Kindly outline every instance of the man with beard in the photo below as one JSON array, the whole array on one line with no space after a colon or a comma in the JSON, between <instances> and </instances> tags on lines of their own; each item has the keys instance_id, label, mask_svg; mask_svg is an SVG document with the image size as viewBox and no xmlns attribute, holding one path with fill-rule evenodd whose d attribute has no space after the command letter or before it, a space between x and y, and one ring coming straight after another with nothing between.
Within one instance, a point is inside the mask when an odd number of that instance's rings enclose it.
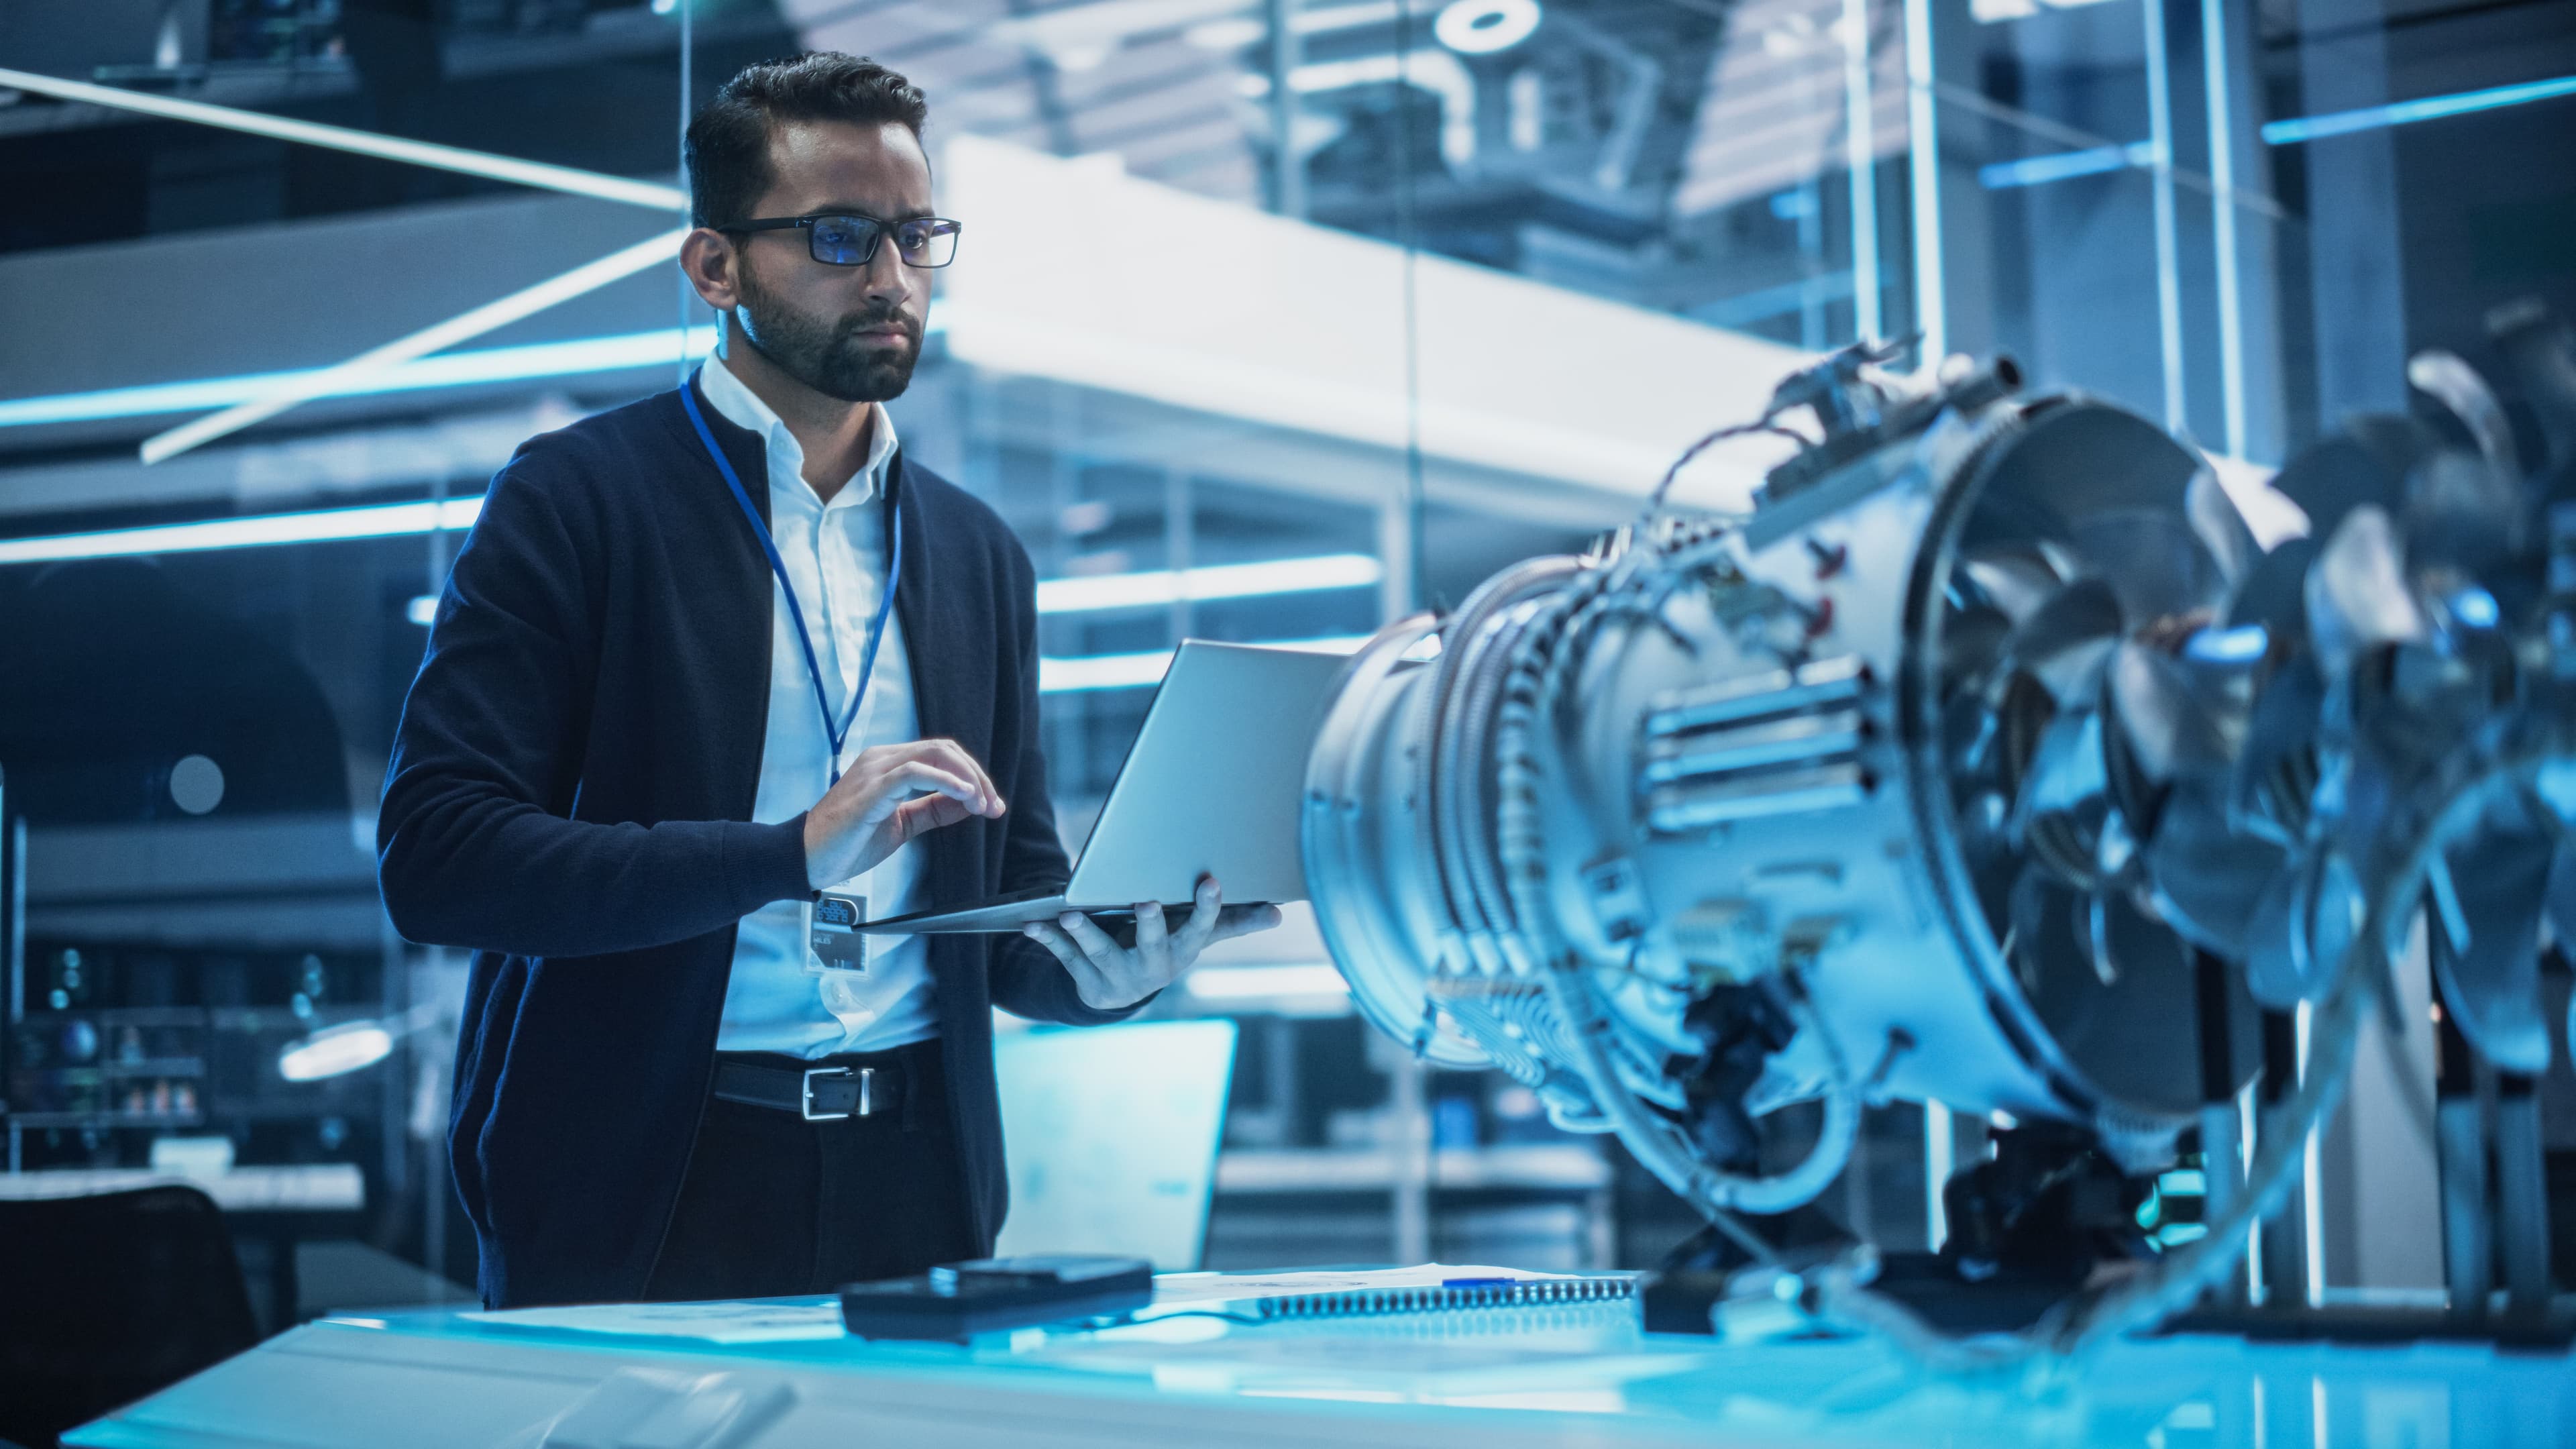
<instances>
[{"instance_id":1,"label":"man with beard","mask_svg":"<svg viewBox=\"0 0 2576 1449\"><path fill-rule=\"evenodd\" d=\"M1028 557L989 508L902 455L885 401L902 394L918 359L932 272L955 256L962 227L934 213L921 92L874 62L826 53L750 67L725 85L687 132L694 221L681 264L723 323L718 352L685 387L530 440L496 479L448 583L401 723L379 817L380 881L390 917L407 938L474 949L455 1072L450 1149L460 1195L477 1231L486 1304L790 1296L988 1254L1005 1208L990 1012L1081 1024L1123 1018L1186 969L1208 942L1275 922L1272 908L1221 907L1217 882L1202 881L1188 921L1167 932L1158 903L1139 903L1135 940L1121 943L1076 914L1022 936L855 937L831 925L1066 881L1038 745L1035 583Z\"/></svg>"}]
</instances>

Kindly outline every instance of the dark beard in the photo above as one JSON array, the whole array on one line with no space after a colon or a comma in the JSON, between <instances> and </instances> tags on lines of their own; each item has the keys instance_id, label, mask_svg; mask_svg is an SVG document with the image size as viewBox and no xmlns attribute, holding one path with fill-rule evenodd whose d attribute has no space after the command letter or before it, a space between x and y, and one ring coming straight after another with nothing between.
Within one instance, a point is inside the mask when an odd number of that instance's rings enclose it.
<instances>
[{"instance_id":1,"label":"dark beard","mask_svg":"<svg viewBox=\"0 0 2576 1449\"><path fill-rule=\"evenodd\" d=\"M798 382L826 396L850 403L882 402L905 392L920 354L921 336L919 320L905 316L900 322L909 345L893 349L861 338L859 333L897 319L899 314L892 307L874 308L842 318L836 325L793 309L760 287L745 267L737 273L739 309L747 337L764 356Z\"/></svg>"}]
</instances>

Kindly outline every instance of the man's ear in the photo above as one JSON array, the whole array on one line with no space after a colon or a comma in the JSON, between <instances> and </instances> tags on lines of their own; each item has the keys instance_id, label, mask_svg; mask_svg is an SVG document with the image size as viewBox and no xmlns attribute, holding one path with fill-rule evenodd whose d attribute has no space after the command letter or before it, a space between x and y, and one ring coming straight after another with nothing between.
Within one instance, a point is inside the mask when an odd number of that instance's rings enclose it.
<instances>
[{"instance_id":1,"label":"man's ear","mask_svg":"<svg viewBox=\"0 0 2576 1449\"><path fill-rule=\"evenodd\" d=\"M740 300L735 277L739 256L732 238L721 232L702 227L692 231L683 241L679 258L683 271L700 298L718 312L733 310Z\"/></svg>"}]
</instances>

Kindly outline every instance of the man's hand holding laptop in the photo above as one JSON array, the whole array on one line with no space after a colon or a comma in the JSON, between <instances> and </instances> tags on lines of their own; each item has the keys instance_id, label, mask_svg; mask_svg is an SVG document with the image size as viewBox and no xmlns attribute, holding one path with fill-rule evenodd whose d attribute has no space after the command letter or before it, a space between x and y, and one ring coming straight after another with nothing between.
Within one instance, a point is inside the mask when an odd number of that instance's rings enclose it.
<instances>
[{"instance_id":1,"label":"man's hand holding laptop","mask_svg":"<svg viewBox=\"0 0 2576 1449\"><path fill-rule=\"evenodd\" d=\"M1025 935L1045 945L1067 967L1086 1006L1111 1011L1129 1006L1165 988L1190 968L1207 945L1280 925L1283 916L1274 904L1223 906L1219 882L1211 875L1197 881L1192 912L1177 929L1169 928L1160 902L1138 902L1134 908L1134 945L1122 945L1082 912L1065 910L1054 922L1032 922L1022 928Z\"/></svg>"},{"instance_id":2,"label":"man's hand holding laptop","mask_svg":"<svg viewBox=\"0 0 2576 1449\"><path fill-rule=\"evenodd\" d=\"M1177 931L1164 922L1160 900L1136 901L1136 945L1122 946L1089 916L1070 909L1054 921L1032 920L1019 932L1053 952L1071 975L1085 1005L1102 1012L1135 1005L1175 981L1213 944L1278 926L1281 910L1273 905L1227 905L1214 877L1198 877L1198 896Z\"/></svg>"}]
</instances>

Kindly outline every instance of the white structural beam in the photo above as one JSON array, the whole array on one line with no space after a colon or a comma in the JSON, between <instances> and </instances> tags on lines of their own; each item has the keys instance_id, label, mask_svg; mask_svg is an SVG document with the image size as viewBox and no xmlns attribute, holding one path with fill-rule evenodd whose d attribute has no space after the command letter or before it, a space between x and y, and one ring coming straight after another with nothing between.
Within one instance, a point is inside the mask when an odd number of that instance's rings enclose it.
<instances>
[{"instance_id":1,"label":"white structural beam","mask_svg":"<svg viewBox=\"0 0 2576 1449\"><path fill-rule=\"evenodd\" d=\"M950 354L975 366L1124 394L1190 410L1402 452L1406 439L1404 252L1389 244L1198 196L1126 175L1112 158L1061 159L973 136L949 140L940 171L943 208L970 220L972 242L941 281ZM1760 415L1778 378L1807 358L1789 347L1427 254L1416 259L1421 444L1428 457L1634 497L1644 496L1682 448L1717 424ZM1686 502L1741 506L1779 449L1759 441L1694 466L1679 492Z\"/></svg>"}]
</instances>

